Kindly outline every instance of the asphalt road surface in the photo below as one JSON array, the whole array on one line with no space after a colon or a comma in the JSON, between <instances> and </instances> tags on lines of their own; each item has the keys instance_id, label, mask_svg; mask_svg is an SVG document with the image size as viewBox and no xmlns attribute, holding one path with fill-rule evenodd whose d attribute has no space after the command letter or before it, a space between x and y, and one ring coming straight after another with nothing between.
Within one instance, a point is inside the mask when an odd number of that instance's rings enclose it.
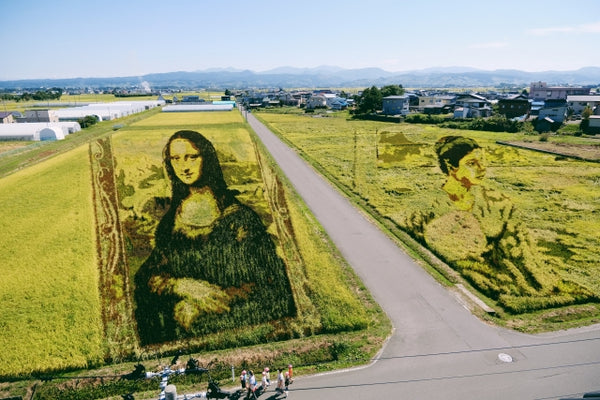
<instances>
[{"instance_id":1,"label":"asphalt road surface","mask_svg":"<svg viewBox=\"0 0 600 400\"><path fill-rule=\"evenodd\" d=\"M349 263L355 270L393 322L394 332L377 359L365 367L319 375L298 377L290 387L289 399L443 399L447 400L482 399L556 399L581 396L585 392L600 390L600 325L566 331L536 335L527 335L489 325L474 317L458 298L438 283L319 175L250 113L243 112L251 126ZM275 393L270 389L261 398L276 399Z\"/></svg>"}]
</instances>

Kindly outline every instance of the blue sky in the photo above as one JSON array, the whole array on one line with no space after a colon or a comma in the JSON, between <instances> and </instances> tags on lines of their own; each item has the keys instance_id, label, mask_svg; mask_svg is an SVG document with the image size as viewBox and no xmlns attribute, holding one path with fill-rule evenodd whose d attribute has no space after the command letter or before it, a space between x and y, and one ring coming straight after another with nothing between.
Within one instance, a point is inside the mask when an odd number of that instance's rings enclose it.
<instances>
[{"instance_id":1,"label":"blue sky","mask_svg":"<svg viewBox=\"0 0 600 400\"><path fill-rule=\"evenodd\" d=\"M0 41L3 45L0 67L0 80L91 77L136 76L152 73L227 68L263 71L282 66L313 67L325 65L346 68L376 67L395 72L435 67L463 66L488 70L503 69L518 69L526 71L572 70L587 66L600 66L600 0L562 0L445 1L429 0L311 0L295 1L273 0L97 0L0 0L3 12L0 18Z\"/></svg>"}]
</instances>

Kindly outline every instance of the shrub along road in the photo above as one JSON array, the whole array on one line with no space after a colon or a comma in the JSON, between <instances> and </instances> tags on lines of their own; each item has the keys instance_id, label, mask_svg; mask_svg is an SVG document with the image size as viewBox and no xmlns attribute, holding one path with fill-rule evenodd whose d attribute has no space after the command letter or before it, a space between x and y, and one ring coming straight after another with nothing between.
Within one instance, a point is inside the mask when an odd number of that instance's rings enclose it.
<instances>
[{"instance_id":1,"label":"shrub along road","mask_svg":"<svg viewBox=\"0 0 600 400\"><path fill-rule=\"evenodd\" d=\"M352 398L357 399L393 398L416 399L555 399L577 395L600 389L598 374L600 367L600 325L540 335L528 335L489 325L472 315L462 300L437 282L348 201L250 113L244 113L252 127L294 187L320 222L342 254L359 275L374 297L390 317L395 328L393 334L377 359L367 367L332 373L298 378L290 388L295 399L327 398L331 400Z\"/></svg>"}]
</instances>

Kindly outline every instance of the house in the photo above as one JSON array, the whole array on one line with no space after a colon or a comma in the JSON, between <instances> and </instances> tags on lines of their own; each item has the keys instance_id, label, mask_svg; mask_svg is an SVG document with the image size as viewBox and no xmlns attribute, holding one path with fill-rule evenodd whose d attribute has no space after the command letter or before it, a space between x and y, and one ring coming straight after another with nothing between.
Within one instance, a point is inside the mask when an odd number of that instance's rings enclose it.
<instances>
[{"instance_id":1,"label":"house","mask_svg":"<svg viewBox=\"0 0 600 400\"><path fill-rule=\"evenodd\" d=\"M391 95L383 98L383 115L407 115L409 112L409 96L403 95Z\"/></svg>"},{"instance_id":2,"label":"house","mask_svg":"<svg viewBox=\"0 0 600 400\"><path fill-rule=\"evenodd\" d=\"M342 110L347 108L348 106L346 99L340 97L336 97L330 100L328 99L327 103L330 108L334 110Z\"/></svg>"},{"instance_id":3,"label":"house","mask_svg":"<svg viewBox=\"0 0 600 400\"><path fill-rule=\"evenodd\" d=\"M442 114L447 114L452 112L455 106L451 105L443 105L439 104L437 105L428 105L421 111L425 114L437 115Z\"/></svg>"},{"instance_id":4,"label":"house","mask_svg":"<svg viewBox=\"0 0 600 400\"><path fill-rule=\"evenodd\" d=\"M546 118L552 119L554 123L563 123L566 117L567 113L567 104L566 100L554 99L556 100L546 100L543 107L538 111L538 119L540 120Z\"/></svg>"},{"instance_id":5,"label":"house","mask_svg":"<svg viewBox=\"0 0 600 400\"><path fill-rule=\"evenodd\" d=\"M555 100L559 99L566 100L568 95L589 95L590 89L591 88L563 86L557 86L549 87L546 82L532 82L530 86L529 98L536 100Z\"/></svg>"},{"instance_id":6,"label":"house","mask_svg":"<svg viewBox=\"0 0 600 400\"><path fill-rule=\"evenodd\" d=\"M531 103L527 96L521 94L498 100L498 112L508 118L513 118L523 116L529 114L531 107Z\"/></svg>"},{"instance_id":7,"label":"house","mask_svg":"<svg viewBox=\"0 0 600 400\"><path fill-rule=\"evenodd\" d=\"M600 102L600 95L569 95L566 100L567 102L567 106L572 110L574 115L581 115L583 111L588 106L592 111L599 108Z\"/></svg>"},{"instance_id":8,"label":"house","mask_svg":"<svg viewBox=\"0 0 600 400\"><path fill-rule=\"evenodd\" d=\"M555 121L548 117L544 117L546 118L538 119L538 120L535 125L535 129L540 133L552 131L554 126L555 126Z\"/></svg>"},{"instance_id":9,"label":"house","mask_svg":"<svg viewBox=\"0 0 600 400\"><path fill-rule=\"evenodd\" d=\"M543 101L539 101L533 100L531 103L530 114L531 116L535 116L539 115L539 111L544 107L545 102Z\"/></svg>"},{"instance_id":10,"label":"house","mask_svg":"<svg viewBox=\"0 0 600 400\"><path fill-rule=\"evenodd\" d=\"M449 106L453 105L456 99L456 96L446 95L433 95L431 96L425 95L418 97L418 111L422 112L426 112L426 109L434 109L439 108L445 106Z\"/></svg>"},{"instance_id":11,"label":"house","mask_svg":"<svg viewBox=\"0 0 600 400\"><path fill-rule=\"evenodd\" d=\"M327 106L327 101L324 95L313 95L307 100L306 105L306 109L326 108Z\"/></svg>"},{"instance_id":12,"label":"house","mask_svg":"<svg viewBox=\"0 0 600 400\"><path fill-rule=\"evenodd\" d=\"M454 118L483 118L491 116L492 110L490 101L482 96L470 93L472 94L461 95L456 98L455 105L455 109ZM457 114L457 108L461 109Z\"/></svg>"},{"instance_id":13,"label":"house","mask_svg":"<svg viewBox=\"0 0 600 400\"><path fill-rule=\"evenodd\" d=\"M12 123L16 122L15 121L13 114L10 112L0 112L0 123L5 124Z\"/></svg>"}]
</instances>

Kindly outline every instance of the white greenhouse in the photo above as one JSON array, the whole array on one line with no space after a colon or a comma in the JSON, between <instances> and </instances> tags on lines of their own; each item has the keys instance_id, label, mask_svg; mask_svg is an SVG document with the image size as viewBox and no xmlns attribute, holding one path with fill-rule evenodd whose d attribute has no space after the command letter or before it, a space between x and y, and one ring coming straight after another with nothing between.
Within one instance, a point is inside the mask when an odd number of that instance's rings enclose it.
<instances>
[{"instance_id":1,"label":"white greenhouse","mask_svg":"<svg viewBox=\"0 0 600 400\"><path fill-rule=\"evenodd\" d=\"M165 100L153 100L151 101L141 101L121 102L121 101L105 103L91 103L83 106L58 109L54 110L60 121L74 121L89 116L96 116L99 121L103 121L112 120L141 112L165 104Z\"/></svg>"},{"instance_id":2,"label":"white greenhouse","mask_svg":"<svg viewBox=\"0 0 600 400\"><path fill-rule=\"evenodd\" d=\"M62 140L63 139L70 134L82 130L78 122L58 122L50 123L42 122L40 123L22 123L0 124L0 140L5 141L11 140L28 141Z\"/></svg>"},{"instance_id":3,"label":"white greenhouse","mask_svg":"<svg viewBox=\"0 0 600 400\"><path fill-rule=\"evenodd\" d=\"M191 112L214 111L230 111L234 108L232 104L193 104L187 105L180 104L176 105L171 105L163 107L162 112Z\"/></svg>"}]
</instances>

